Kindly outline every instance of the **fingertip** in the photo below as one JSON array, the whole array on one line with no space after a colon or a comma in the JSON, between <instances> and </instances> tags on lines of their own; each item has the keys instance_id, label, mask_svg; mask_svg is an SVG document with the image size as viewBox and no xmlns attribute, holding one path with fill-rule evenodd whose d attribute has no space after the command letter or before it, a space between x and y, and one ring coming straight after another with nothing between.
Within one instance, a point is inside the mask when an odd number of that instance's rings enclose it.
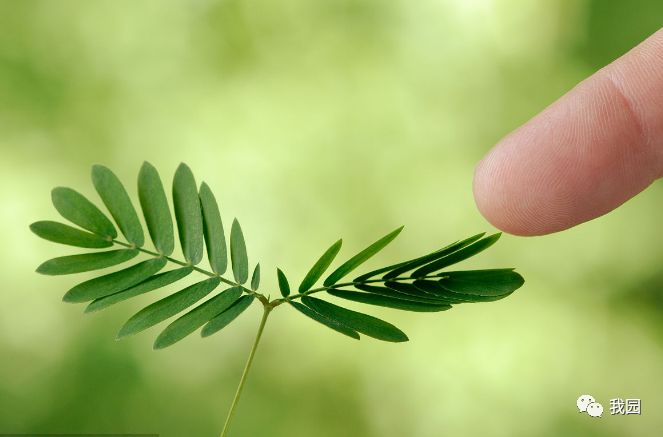
<instances>
[{"instance_id":1,"label":"fingertip","mask_svg":"<svg viewBox=\"0 0 663 437\"><path fill-rule=\"evenodd\" d=\"M531 195L534 192L530 189L522 190L530 183L521 183L528 178L518 170L518 161L508 151L510 147L506 143L511 140L507 138L501 142L477 164L474 172L473 185L473 193L478 210L489 223L500 230L513 235L524 236L533 236L549 233L560 227L552 217L548 215L547 220L542 220L531 207L535 206L525 190Z\"/></svg>"},{"instance_id":2,"label":"fingertip","mask_svg":"<svg viewBox=\"0 0 663 437\"><path fill-rule=\"evenodd\" d=\"M663 116L661 101L663 88L663 30L628 54L581 83L541 113L499 142L476 167L473 186L477 208L492 225L508 233L519 235L542 235L566 229L608 213L644 189L663 174L663 125L659 122Z\"/></svg>"}]
</instances>

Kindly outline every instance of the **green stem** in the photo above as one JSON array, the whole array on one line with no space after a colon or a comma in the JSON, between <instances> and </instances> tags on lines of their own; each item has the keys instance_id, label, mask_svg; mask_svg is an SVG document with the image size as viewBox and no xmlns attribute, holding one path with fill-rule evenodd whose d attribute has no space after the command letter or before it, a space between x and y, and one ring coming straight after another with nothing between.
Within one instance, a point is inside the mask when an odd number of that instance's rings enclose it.
<instances>
[{"instance_id":1,"label":"green stem","mask_svg":"<svg viewBox=\"0 0 663 437\"><path fill-rule=\"evenodd\" d=\"M269 305L264 305L264 310L257 334L248 358L242 375L238 387L228 414L222 431L220 437L224 437L227 436L232 418L239 400L249 372L260 340L269 314L273 307Z\"/></svg>"},{"instance_id":2,"label":"green stem","mask_svg":"<svg viewBox=\"0 0 663 437\"><path fill-rule=\"evenodd\" d=\"M140 247L136 247L135 245L123 242L113 238L112 242L121 246L137 250L143 253L156 257L163 257L167 260L175 264L185 267L190 267L194 270L207 276L218 278L223 282L234 287L239 287L248 294L256 296L263 303L268 303L266 299L263 295L252 290L236 282L227 279L218 274L211 272L195 266L190 263L184 262L162 254Z\"/></svg>"}]
</instances>

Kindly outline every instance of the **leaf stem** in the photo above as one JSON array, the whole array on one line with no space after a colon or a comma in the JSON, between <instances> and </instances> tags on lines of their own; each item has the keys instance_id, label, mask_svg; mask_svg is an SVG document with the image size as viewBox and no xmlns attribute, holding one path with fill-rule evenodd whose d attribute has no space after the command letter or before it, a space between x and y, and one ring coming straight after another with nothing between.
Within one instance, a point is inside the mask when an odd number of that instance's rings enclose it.
<instances>
[{"instance_id":1,"label":"leaf stem","mask_svg":"<svg viewBox=\"0 0 663 437\"><path fill-rule=\"evenodd\" d=\"M195 266L189 263L178 260L169 256L166 256L160 253L156 252L140 247L136 247L135 245L123 242L113 238L112 242L121 246L137 250L143 253L156 257L163 257L167 260L175 264L185 267L190 267L194 270L207 276L218 278L223 282L229 285L242 288L243 291L249 294L256 296L263 304L268 303L267 299L263 295L248 288L236 282L227 279L218 274L206 270Z\"/></svg>"},{"instance_id":2,"label":"leaf stem","mask_svg":"<svg viewBox=\"0 0 663 437\"><path fill-rule=\"evenodd\" d=\"M178 265L186 267L190 267L194 270L205 275L218 278L223 282L229 285L242 288L243 291L258 298L264 306L269 306L269 311L282 304L299 298L330 289L348 286L353 286L357 284L382 283L386 281L381 278L369 279L359 282L354 281L342 283L338 283L331 286L325 286L314 288L302 293L291 295L285 298L279 298L270 301L269 297L248 288L234 281L225 278L220 275L192 265L186 262L178 260L168 256L121 241L114 239L111 242L125 247L135 249L155 257L163 257L169 261ZM427 275L415 279L442 279L442 276L436 275ZM411 280L411 277L398 277L388 279L391 281Z\"/></svg>"},{"instance_id":3,"label":"leaf stem","mask_svg":"<svg viewBox=\"0 0 663 437\"><path fill-rule=\"evenodd\" d=\"M263 305L264 309L263 315L261 319L257 334L248 358L243 372L235 395L229 411L222 431L220 437L226 437L230 428L230 424L248 375L260 340L269 314L273 308L270 304L266 305Z\"/></svg>"}]
</instances>

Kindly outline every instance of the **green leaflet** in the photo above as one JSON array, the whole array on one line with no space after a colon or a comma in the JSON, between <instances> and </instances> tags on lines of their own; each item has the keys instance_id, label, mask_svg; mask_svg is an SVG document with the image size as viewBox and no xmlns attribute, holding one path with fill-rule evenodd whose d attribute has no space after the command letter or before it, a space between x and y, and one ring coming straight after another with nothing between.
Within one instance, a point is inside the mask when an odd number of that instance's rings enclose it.
<instances>
[{"instance_id":1,"label":"green leaflet","mask_svg":"<svg viewBox=\"0 0 663 437\"><path fill-rule=\"evenodd\" d=\"M222 276L227 271L227 250L225 234L220 213L217 202L211 190L207 184L203 182L200 188L199 196L202 209L205 241L210 265L213 271Z\"/></svg>"},{"instance_id":2,"label":"green leaflet","mask_svg":"<svg viewBox=\"0 0 663 437\"><path fill-rule=\"evenodd\" d=\"M260 283L260 264L258 263L255 267L252 275L251 284L251 289L254 291L258 290Z\"/></svg>"},{"instance_id":3,"label":"green leaflet","mask_svg":"<svg viewBox=\"0 0 663 437\"><path fill-rule=\"evenodd\" d=\"M289 304L298 311L308 317L326 326L331 329L354 339L360 340L359 334L354 330L335 320L329 318L300 303L289 300Z\"/></svg>"},{"instance_id":4,"label":"green leaflet","mask_svg":"<svg viewBox=\"0 0 663 437\"><path fill-rule=\"evenodd\" d=\"M109 251L67 256L60 257L49 260L41 264L36 271L39 273L47 275L63 275L91 271L105 268L120 264L133 258L138 255L139 251L134 249L122 249Z\"/></svg>"},{"instance_id":5,"label":"green leaflet","mask_svg":"<svg viewBox=\"0 0 663 437\"><path fill-rule=\"evenodd\" d=\"M105 248L113 246L111 239L101 237L96 235L58 222L50 221L38 221L30 225L31 231L41 238L54 242L84 248Z\"/></svg>"},{"instance_id":6,"label":"green leaflet","mask_svg":"<svg viewBox=\"0 0 663 437\"><path fill-rule=\"evenodd\" d=\"M204 233L200 201L196 183L193 174L190 169L186 164L182 163L178 167L175 174L173 182L173 201L175 214L181 246L185 259L194 266L202 260L203 252L203 243Z\"/></svg>"},{"instance_id":7,"label":"green leaflet","mask_svg":"<svg viewBox=\"0 0 663 437\"><path fill-rule=\"evenodd\" d=\"M394 281L388 281L384 283L385 287L389 288L401 293L426 299L437 299L437 296L424 288L418 287L411 283L407 283Z\"/></svg>"},{"instance_id":8,"label":"green leaflet","mask_svg":"<svg viewBox=\"0 0 663 437\"><path fill-rule=\"evenodd\" d=\"M204 297L216 288L220 283L220 278L211 278L192 285L182 290L164 298L144 308L130 318L121 328L117 336L118 339L140 332L173 316L192 305Z\"/></svg>"},{"instance_id":9,"label":"green leaflet","mask_svg":"<svg viewBox=\"0 0 663 437\"><path fill-rule=\"evenodd\" d=\"M125 269L96 278L89 280L75 286L66 293L62 299L66 302L79 303L88 301L122 291L139 283L156 273L164 267L167 262L165 258L161 257L141 262Z\"/></svg>"},{"instance_id":10,"label":"green leaflet","mask_svg":"<svg viewBox=\"0 0 663 437\"><path fill-rule=\"evenodd\" d=\"M418 280L413 283L418 287L425 289L431 293L433 293L440 298L455 304L461 303L465 303L488 302L500 299L508 295L494 296L485 296L468 294L455 292L446 288L442 285L441 281Z\"/></svg>"},{"instance_id":11,"label":"green leaflet","mask_svg":"<svg viewBox=\"0 0 663 437\"><path fill-rule=\"evenodd\" d=\"M444 248L425 256L418 258L406 263L405 264L394 269L383 276L384 279L394 279L402 274L444 257L473 243L483 237L486 233L480 233L459 242L454 243Z\"/></svg>"},{"instance_id":12,"label":"green leaflet","mask_svg":"<svg viewBox=\"0 0 663 437\"><path fill-rule=\"evenodd\" d=\"M241 227L236 218L232 223L230 239L230 246L232 267L235 280L240 284L244 284L248 278L248 257L244 238Z\"/></svg>"},{"instance_id":13,"label":"green leaflet","mask_svg":"<svg viewBox=\"0 0 663 437\"><path fill-rule=\"evenodd\" d=\"M284 298L289 296L290 294L290 288L289 283L286 276L285 275L278 267L277 269L277 276L279 288L281 293Z\"/></svg>"},{"instance_id":14,"label":"green leaflet","mask_svg":"<svg viewBox=\"0 0 663 437\"><path fill-rule=\"evenodd\" d=\"M208 300L174 321L161 332L154 343L154 349L162 349L171 345L179 341L198 329L217 315L225 311L239 299L243 292L242 287L231 287Z\"/></svg>"},{"instance_id":15,"label":"green leaflet","mask_svg":"<svg viewBox=\"0 0 663 437\"><path fill-rule=\"evenodd\" d=\"M412 261L406 261L398 263L388 266L384 267L368 272L357 277L352 281L356 283L361 283L366 281L373 277L383 273L388 272L394 269L402 266L411 262Z\"/></svg>"},{"instance_id":16,"label":"green leaflet","mask_svg":"<svg viewBox=\"0 0 663 437\"><path fill-rule=\"evenodd\" d=\"M157 274L134 286L116 293L100 298L96 299L87 306L85 310L86 313L102 310L112 305L142 294L164 287L185 277L193 271L193 267L183 267L181 268Z\"/></svg>"},{"instance_id":17,"label":"green leaflet","mask_svg":"<svg viewBox=\"0 0 663 437\"><path fill-rule=\"evenodd\" d=\"M113 225L110 221L98 208L82 195L73 189L64 187L57 187L51 192L53 205L62 216L73 223L99 236L113 238L117 237L117 233Z\"/></svg>"},{"instance_id":18,"label":"green leaflet","mask_svg":"<svg viewBox=\"0 0 663 437\"><path fill-rule=\"evenodd\" d=\"M138 188L139 198L150 236L158 252L167 256L171 255L174 249L174 240L173 223L164 189L158 172L150 163L144 162L141 168L138 178Z\"/></svg>"},{"instance_id":19,"label":"green leaflet","mask_svg":"<svg viewBox=\"0 0 663 437\"><path fill-rule=\"evenodd\" d=\"M122 232L129 242L135 244L138 248L144 245L144 233L136 212L124 187L115 174L109 169L100 165L94 165L92 168L92 180L96 190Z\"/></svg>"},{"instance_id":20,"label":"green leaflet","mask_svg":"<svg viewBox=\"0 0 663 437\"><path fill-rule=\"evenodd\" d=\"M360 290L379 295L398 299L407 300L435 305L438 304L448 304L449 302L443 300L433 295L417 289L420 294L411 293L409 289L405 292L391 288L379 286L363 285L358 284L354 287Z\"/></svg>"},{"instance_id":21,"label":"green leaflet","mask_svg":"<svg viewBox=\"0 0 663 437\"><path fill-rule=\"evenodd\" d=\"M401 330L387 322L365 314L346 309L322 300L304 295L302 298L302 303L327 318L335 320L351 329L372 337L378 339L391 342L403 342L408 340L407 336Z\"/></svg>"},{"instance_id":22,"label":"green leaflet","mask_svg":"<svg viewBox=\"0 0 663 437\"><path fill-rule=\"evenodd\" d=\"M511 269L494 269L490 270L477 270L450 272L446 272L444 278L439 281L440 285L447 289L457 293L482 296L502 296L507 295L519 288L524 284L524 280L521 275L515 272Z\"/></svg>"},{"instance_id":23,"label":"green leaflet","mask_svg":"<svg viewBox=\"0 0 663 437\"><path fill-rule=\"evenodd\" d=\"M329 267L340 250L343 241L340 239L330 247L329 247L308 272L298 288L299 293L303 293L309 290L320 278Z\"/></svg>"},{"instance_id":24,"label":"green leaflet","mask_svg":"<svg viewBox=\"0 0 663 437\"><path fill-rule=\"evenodd\" d=\"M403 227L400 227L380 239L347 261L339 267L327 277L323 284L326 287L333 285L339 280L359 266L385 247L387 245L402 231Z\"/></svg>"},{"instance_id":25,"label":"green leaflet","mask_svg":"<svg viewBox=\"0 0 663 437\"><path fill-rule=\"evenodd\" d=\"M450 254L442 258L421 267L412 273L411 277L422 277L442 269L450 265L457 263L473 256L493 245L500 237L502 233L497 233L477 241L472 244Z\"/></svg>"},{"instance_id":26,"label":"green leaflet","mask_svg":"<svg viewBox=\"0 0 663 437\"><path fill-rule=\"evenodd\" d=\"M416 280L411 284L403 284L405 285L416 288L429 294L453 304L469 302L461 296L442 288L438 281L428 280ZM386 285L390 287L395 286L395 284L387 283Z\"/></svg>"},{"instance_id":27,"label":"green leaflet","mask_svg":"<svg viewBox=\"0 0 663 437\"><path fill-rule=\"evenodd\" d=\"M240 315L250 306L254 299L254 296L248 295L244 295L234 302L231 307L222 312L206 323L201 332L201 337L207 337L219 331L228 325Z\"/></svg>"},{"instance_id":28,"label":"green leaflet","mask_svg":"<svg viewBox=\"0 0 663 437\"><path fill-rule=\"evenodd\" d=\"M402 310L418 312L436 312L451 309L451 305L445 304L424 303L416 301L412 301L399 298L389 297L377 294L365 293L347 290L333 289L328 289L327 292L332 295L341 298L366 304L385 307Z\"/></svg>"}]
</instances>

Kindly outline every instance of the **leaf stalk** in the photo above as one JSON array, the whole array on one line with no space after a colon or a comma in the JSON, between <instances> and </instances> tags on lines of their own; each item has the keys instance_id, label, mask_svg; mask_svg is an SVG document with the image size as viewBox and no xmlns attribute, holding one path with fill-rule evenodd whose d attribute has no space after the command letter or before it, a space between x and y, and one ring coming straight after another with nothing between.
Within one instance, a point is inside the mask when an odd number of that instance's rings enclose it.
<instances>
[{"instance_id":1,"label":"leaf stalk","mask_svg":"<svg viewBox=\"0 0 663 437\"><path fill-rule=\"evenodd\" d=\"M257 334L250 352L244 369L236 392L229 411L222 431L219 437L226 437L229 431L231 422L233 417L250 369L259 343L268 317L273 307L268 304L263 306L264 311L261 319Z\"/></svg>"}]
</instances>

